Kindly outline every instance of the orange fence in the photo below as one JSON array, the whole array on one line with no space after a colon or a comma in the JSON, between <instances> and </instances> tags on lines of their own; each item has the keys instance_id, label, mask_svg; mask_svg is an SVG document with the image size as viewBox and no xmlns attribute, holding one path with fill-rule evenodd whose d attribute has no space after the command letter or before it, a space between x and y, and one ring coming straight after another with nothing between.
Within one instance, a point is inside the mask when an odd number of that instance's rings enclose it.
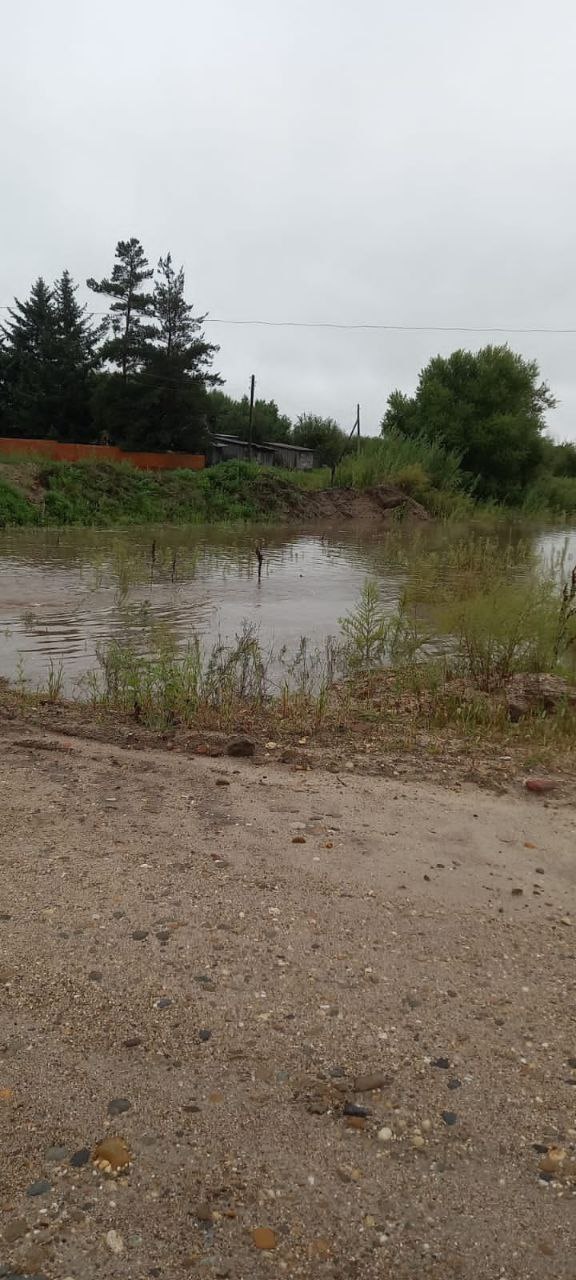
<instances>
[{"instance_id":1,"label":"orange fence","mask_svg":"<svg viewBox=\"0 0 576 1280\"><path fill-rule=\"evenodd\" d=\"M13 438L0 438L0 454L42 456L52 460L75 462L82 460L102 461L129 462L136 468L146 470L183 469L202 470L206 464L204 455L171 452L161 453L124 451L114 446L103 446L59 443L55 441Z\"/></svg>"}]
</instances>

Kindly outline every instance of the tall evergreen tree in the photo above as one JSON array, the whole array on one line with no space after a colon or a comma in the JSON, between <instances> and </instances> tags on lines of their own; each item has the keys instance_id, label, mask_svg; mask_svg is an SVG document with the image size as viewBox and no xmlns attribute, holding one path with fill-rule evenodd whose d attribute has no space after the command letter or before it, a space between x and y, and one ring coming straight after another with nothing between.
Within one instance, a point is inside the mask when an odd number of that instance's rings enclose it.
<instances>
[{"instance_id":1,"label":"tall evergreen tree","mask_svg":"<svg viewBox=\"0 0 576 1280\"><path fill-rule=\"evenodd\" d=\"M128 375L139 369L146 352L148 344L157 331L151 322L153 315L153 294L142 291L142 286L154 276L139 240L133 237L129 241L119 241L116 248L116 260L110 277L97 281L93 277L87 280L88 287L96 293L113 299L110 305L112 336L105 341L101 350L102 357L118 367L125 387Z\"/></svg>"},{"instance_id":2,"label":"tall evergreen tree","mask_svg":"<svg viewBox=\"0 0 576 1280\"><path fill-rule=\"evenodd\" d=\"M213 359L219 348L207 342L202 331L202 324L206 316L193 316L193 306L187 303L184 296L185 280L183 267L176 271L173 266L170 251L165 258L160 258L154 284L153 306L158 328L155 345L168 359L177 358L182 370L202 379L206 384L215 385L222 380L209 372Z\"/></svg>"},{"instance_id":3,"label":"tall evergreen tree","mask_svg":"<svg viewBox=\"0 0 576 1280\"><path fill-rule=\"evenodd\" d=\"M41 276L32 286L29 298L24 303L15 298L14 307L9 309L9 319L2 329L2 388L4 428L7 435L18 437L44 438L55 434L54 426L58 391L56 377L57 351L57 327L54 294Z\"/></svg>"},{"instance_id":4,"label":"tall evergreen tree","mask_svg":"<svg viewBox=\"0 0 576 1280\"><path fill-rule=\"evenodd\" d=\"M147 424L145 441L150 447L199 451L203 444L207 420L207 402L206 387L220 384L220 377L210 371L218 347L206 341L202 328L203 316L194 316L192 305L186 302L184 294L185 280L183 269L175 270L170 253L159 260L153 296L153 310L157 325L154 343L148 344L140 376L144 386L141 404Z\"/></svg>"},{"instance_id":5,"label":"tall evergreen tree","mask_svg":"<svg viewBox=\"0 0 576 1280\"><path fill-rule=\"evenodd\" d=\"M87 307L78 303L76 296L77 289L69 273L66 269L54 286L53 301L55 317L55 379L59 392L55 411L54 426L59 440L82 440L90 438L93 433L92 427L91 396L94 370L99 361L98 344L107 330L107 321L94 325L87 316Z\"/></svg>"}]
</instances>

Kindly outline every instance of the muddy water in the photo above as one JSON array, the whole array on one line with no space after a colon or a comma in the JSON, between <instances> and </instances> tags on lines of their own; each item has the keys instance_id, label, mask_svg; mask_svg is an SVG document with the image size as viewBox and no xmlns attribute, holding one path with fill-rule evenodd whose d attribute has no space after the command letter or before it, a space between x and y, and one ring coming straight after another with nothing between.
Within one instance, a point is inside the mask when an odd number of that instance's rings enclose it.
<instances>
[{"instance_id":1,"label":"muddy water","mask_svg":"<svg viewBox=\"0 0 576 1280\"><path fill-rule=\"evenodd\" d=\"M351 529L314 531L195 528L155 530L140 528L123 531L63 530L5 530L0 532L0 676L25 678L33 686L44 683L50 664L63 664L68 689L97 663L97 649L113 639L132 644L145 654L155 648L160 638L169 637L184 646L195 631L208 641L235 636L246 619L257 626L263 642L295 649L302 635L319 644L338 633L338 619L354 605L367 575L379 581L382 601L392 612L407 581L419 573L419 551L436 544L439 556L450 540L487 537L486 531L428 525L412 530ZM576 562L576 531L500 529L490 534L504 542L529 537L544 561L560 553L568 539L567 563ZM260 582L255 547L261 540L264 558Z\"/></svg>"}]
</instances>

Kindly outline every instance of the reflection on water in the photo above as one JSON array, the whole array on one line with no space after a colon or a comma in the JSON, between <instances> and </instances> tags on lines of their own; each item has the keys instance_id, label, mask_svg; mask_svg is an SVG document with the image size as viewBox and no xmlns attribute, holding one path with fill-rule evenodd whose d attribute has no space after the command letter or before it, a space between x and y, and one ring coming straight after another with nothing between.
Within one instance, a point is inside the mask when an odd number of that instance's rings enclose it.
<instances>
[{"instance_id":1,"label":"reflection on water","mask_svg":"<svg viewBox=\"0 0 576 1280\"><path fill-rule=\"evenodd\" d=\"M0 674L14 679L20 661L31 682L44 681L50 660L63 662L69 684L95 665L97 646L112 639L136 645L143 653L151 651L163 635L184 646L194 631L209 640L234 637L246 619L257 625L263 642L296 649L303 634L318 644L338 632L338 619L355 603L366 575L377 579L385 606L393 611L407 582L419 576L418 552L436 547L439 558L451 541L486 537L486 531L429 524L408 530L349 529L312 532L282 529L142 528L120 531L11 529L0 531ZM576 563L576 531L551 529L536 533L511 526L490 533L503 544L528 538L544 564L565 552L568 564ZM260 585L255 547L257 539L264 547L264 563Z\"/></svg>"}]
</instances>

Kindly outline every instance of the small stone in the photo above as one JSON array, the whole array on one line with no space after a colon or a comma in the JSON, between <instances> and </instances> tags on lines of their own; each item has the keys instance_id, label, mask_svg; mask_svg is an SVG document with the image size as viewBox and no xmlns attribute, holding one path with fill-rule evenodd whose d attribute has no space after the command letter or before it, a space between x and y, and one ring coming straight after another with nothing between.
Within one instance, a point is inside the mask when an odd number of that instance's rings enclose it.
<instances>
[{"instance_id":1,"label":"small stone","mask_svg":"<svg viewBox=\"0 0 576 1280\"><path fill-rule=\"evenodd\" d=\"M37 1269L43 1266L46 1261L46 1251L37 1244L32 1244L21 1256L19 1260L19 1268L23 1268L26 1270L21 1275L20 1280L29 1280L29 1276L32 1272L37 1273Z\"/></svg>"},{"instance_id":2,"label":"small stone","mask_svg":"<svg viewBox=\"0 0 576 1280\"><path fill-rule=\"evenodd\" d=\"M346 1102L343 1109L344 1116L356 1116L366 1118L370 1114L369 1110L354 1103Z\"/></svg>"},{"instance_id":3,"label":"small stone","mask_svg":"<svg viewBox=\"0 0 576 1280\"><path fill-rule=\"evenodd\" d=\"M362 1131L366 1128L366 1118L358 1115L345 1115L345 1126L350 1129Z\"/></svg>"},{"instance_id":4,"label":"small stone","mask_svg":"<svg viewBox=\"0 0 576 1280\"><path fill-rule=\"evenodd\" d=\"M53 1185L46 1179L39 1179L31 1184L26 1190L26 1194L30 1197L34 1197L44 1195L51 1191Z\"/></svg>"},{"instance_id":5,"label":"small stone","mask_svg":"<svg viewBox=\"0 0 576 1280\"><path fill-rule=\"evenodd\" d=\"M567 1151L563 1148L555 1146L551 1146L546 1155L542 1157L539 1166L540 1173L552 1175L557 1174L562 1171L562 1167L567 1158Z\"/></svg>"},{"instance_id":6,"label":"small stone","mask_svg":"<svg viewBox=\"0 0 576 1280\"><path fill-rule=\"evenodd\" d=\"M450 1090L458 1090L461 1086L461 1081L456 1077L454 1077L449 1080L447 1088Z\"/></svg>"},{"instance_id":7,"label":"small stone","mask_svg":"<svg viewBox=\"0 0 576 1280\"><path fill-rule=\"evenodd\" d=\"M429 1133L432 1129L432 1122L428 1119L422 1120L421 1128L424 1133Z\"/></svg>"},{"instance_id":8,"label":"small stone","mask_svg":"<svg viewBox=\"0 0 576 1280\"><path fill-rule=\"evenodd\" d=\"M130 1037L123 1042L125 1047L130 1049L132 1048L139 1047L143 1042L142 1037L135 1035L137 1036Z\"/></svg>"},{"instance_id":9,"label":"small stone","mask_svg":"<svg viewBox=\"0 0 576 1280\"><path fill-rule=\"evenodd\" d=\"M260 1250L274 1250L277 1246L277 1238L276 1234L272 1229L265 1227L260 1227L252 1230L252 1239L256 1248Z\"/></svg>"},{"instance_id":10,"label":"small stone","mask_svg":"<svg viewBox=\"0 0 576 1280\"><path fill-rule=\"evenodd\" d=\"M213 1211L208 1203L204 1202L197 1207L195 1214L198 1221L205 1224L212 1224L214 1219Z\"/></svg>"},{"instance_id":11,"label":"small stone","mask_svg":"<svg viewBox=\"0 0 576 1280\"><path fill-rule=\"evenodd\" d=\"M511 895L514 896L522 896L523 894L523 889L520 887L514 887L511 891Z\"/></svg>"},{"instance_id":12,"label":"small stone","mask_svg":"<svg viewBox=\"0 0 576 1280\"><path fill-rule=\"evenodd\" d=\"M423 1149L426 1145L424 1137L420 1134L414 1134L411 1140L411 1144L414 1149L419 1150Z\"/></svg>"},{"instance_id":13,"label":"small stone","mask_svg":"<svg viewBox=\"0 0 576 1280\"><path fill-rule=\"evenodd\" d=\"M201 1042L207 1042L211 1039L212 1033L211 1029L205 1028L199 1029L199 1038Z\"/></svg>"},{"instance_id":14,"label":"small stone","mask_svg":"<svg viewBox=\"0 0 576 1280\"><path fill-rule=\"evenodd\" d=\"M569 927L572 925L572 921L570 917L566 916L565 916L560 919L560 923L564 926Z\"/></svg>"},{"instance_id":15,"label":"small stone","mask_svg":"<svg viewBox=\"0 0 576 1280\"><path fill-rule=\"evenodd\" d=\"M116 1230L112 1229L107 1232L105 1239L107 1246L110 1250L110 1251L116 1255L122 1254L124 1250L124 1242L122 1237Z\"/></svg>"},{"instance_id":16,"label":"small stone","mask_svg":"<svg viewBox=\"0 0 576 1280\"><path fill-rule=\"evenodd\" d=\"M146 939L149 935L149 931L145 929L137 929L132 932L131 936L133 940L142 941Z\"/></svg>"},{"instance_id":17,"label":"small stone","mask_svg":"<svg viewBox=\"0 0 576 1280\"><path fill-rule=\"evenodd\" d=\"M2 1234L3 1238L6 1243L13 1243L25 1236L29 1229L25 1220L21 1218L9 1220L2 1229Z\"/></svg>"},{"instance_id":18,"label":"small stone","mask_svg":"<svg viewBox=\"0 0 576 1280\"><path fill-rule=\"evenodd\" d=\"M88 1163L90 1159L90 1150L87 1148L82 1148L73 1153L70 1159L70 1163L71 1167L76 1168L82 1167Z\"/></svg>"},{"instance_id":19,"label":"small stone","mask_svg":"<svg viewBox=\"0 0 576 1280\"><path fill-rule=\"evenodd\" d=\"M160 997L155 1003L155 1007L160 1010L168 1009L172 1004L172 1000L167 997Z\"/></svg>"},{"instance_id":20,"label":"small stone","mask_svg":"<svg viewBox=\"0 0 576 1280\"><path fill-rule=\"evenodd\" d=\"M297 835L292 838L292 844L306 844L306 838L301 835Z\"/></svg>"},{"instance_id":21,"label":"small stone","mask_svg":"<svg viewBox=\"0 0 576 1280\"><path fill-rule=\"evenodd\" d=\"M450 1127L456 1125L458 1118L456 1113L448 1111L442 1111L442 1119L446 1125Z\"/></svg>"},{"instance_id":22,"label":"small stone","mask_svg":"<svg viewBox=\"0 0 576 1280\"><path fill-rule=\"evenodd\" d=\"M230 786L230 779L220 777L216 779L216 786Z\"/></svg>"},{"instance_id":23,"label":"small stone","mask_svg":"<svg viewBox=\"0 0 576 1280\"><path fill-rule=\"evenodd\" d=\"M128 1170L132 1159L131 1152L122 1138L115 1136L109 1136L96 1144L92 1156L93 1165L101 1172L113 1177Z\"/></svg>"},{"instance_id":24,"label":"small stone","mask_svg":"<svg viewBox=\"0 0 576 1280\"><path fill-rule=\"evenodd\" d=\"M54 1146L46 1148L45 1152L45 1159L50 1162L54 1162L59 1163L63 1161L67 1158L67 1150L64 1146Z\"/></svg>"},{"instance_id":25,"label":"small stone","mask_svg":"<svg viewBox=\"0 0 576 1280\"><path fill-rule=\"evenodd\" d=\"M392 1130L388 1127L382 1127L378 1132L377 1137L380 1142L386 1143L392 1140L393 1134Z\"/></svg>"},{"instance_id":26,"label":"small stone","mask_svg":"<svg viewBox=\"0 0 576 1280\"><path fill-rule=\"evenodd\" d=\"M114 1098L108 1104L107 1111L110 1116L116 1116L126 1112L131 1109L131 1102L125 1098Z\"/></svg>"},{"instance_id":27,"label":"small stone","mask_svg":"<svg viewBox=\"0 0 576 1280\"><path fill-rule=\"evenodd\" d=\"M371 1092L380 1089L390 1083L389 1077L383 1072L378 1072L370 1074L360 1075L353 1080L352 1087L354 1092Z\"/></svg>"},{"instance_id":28,"label":"small stone","mask_svg":"<svg viewBox=\"0 0 576 1280\"><path fill-rule=\"evenodd\" d=\"M249 758L254 756L256 748L255 742L251 739L247 737L238 737L229 741L226 748L227 754L232 757L239 758Z\"/></svg>"},{"instance_id":29,"label":"small stone","mask_svg":"<svg viewBox=\"0 0 576 1280\"><path fill-rule=\"evenodd\" d=\"M556 789L557 784L553 779L545 778L529 778L525 780L525 788L532 793L541 794L550 792Z\"/></svg>"},{"instance_id":30,"label":"small stone","mask_svg":"<svg viewBox=\"0 0 576 1280\"><path fill-rule=\"evenodd\" d=\"M430 1063L433 1067L441 1069L446 1070L450 1068L450 1060L446 1057L439 1057Z\"/></svg>"},{"instance_id":31,"label":"small stone","mask_svg":"<svg viewBox=\"0 0 576 1280\"><path fill-rule=\"evenodd\" d=\"M102 981L103 976L102 972L95 970L91 970L88 974L88 979L94 982L98 982Z\"/></svg>"}]
</instances>

